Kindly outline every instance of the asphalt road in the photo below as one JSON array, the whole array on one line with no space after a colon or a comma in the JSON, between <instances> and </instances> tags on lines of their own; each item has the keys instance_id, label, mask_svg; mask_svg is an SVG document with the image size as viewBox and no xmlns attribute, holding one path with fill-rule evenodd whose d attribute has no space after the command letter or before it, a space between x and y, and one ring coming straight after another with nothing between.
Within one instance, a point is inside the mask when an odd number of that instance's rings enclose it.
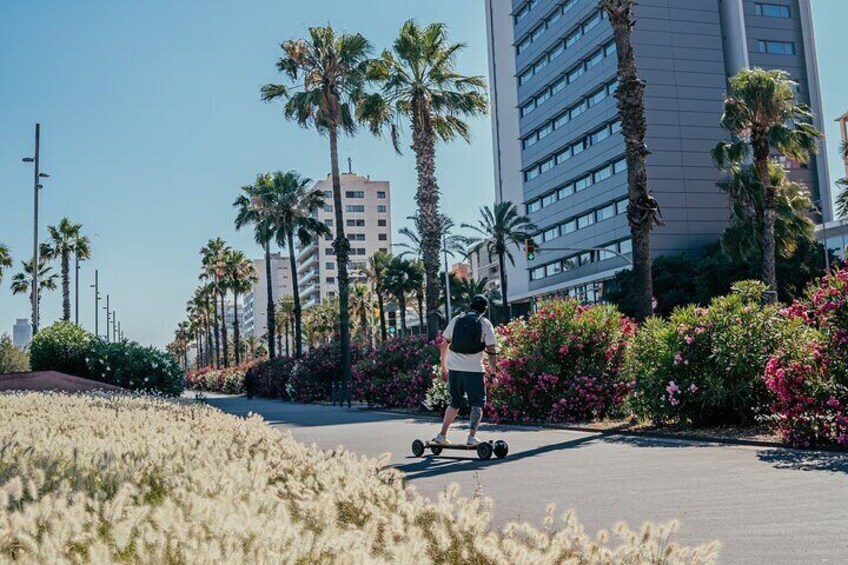
<instances>
[{"instance_id":1,"label":"asphalt road","mask_svg":"<svg viewBox=\"0 0 848 565\"><path fill-rule=\"evenodd\" d=\"M438 433L435 422L376 412L233 397L212 397L209 403L237 416L255 411L281 432L288 430L300 441L330 450L340 446L370 457L390 452L392 464L400 468L424 495L432 497L452 482L460 485L462 494L471 495L477 488L494 500L494 520L498 526L515 519L540 524L548 502L556 503L558 513L572 508L588 531L609 528L622 521L636 528L646 521L657 523L678 519L683 525L674 539L688 545L716 539L722 541L721 563L779 564L848 563L848 455L780 449L718 445L680 440L617 437L557 430L482 426L480 437L508 441L511 452L504 460L478 461L472 452L446 452L439 458L413 458L409 446L414 438L428 439ZM467 431L463 428L448 436L455 441L464 440Z\"/></svg>"}]
</instances>

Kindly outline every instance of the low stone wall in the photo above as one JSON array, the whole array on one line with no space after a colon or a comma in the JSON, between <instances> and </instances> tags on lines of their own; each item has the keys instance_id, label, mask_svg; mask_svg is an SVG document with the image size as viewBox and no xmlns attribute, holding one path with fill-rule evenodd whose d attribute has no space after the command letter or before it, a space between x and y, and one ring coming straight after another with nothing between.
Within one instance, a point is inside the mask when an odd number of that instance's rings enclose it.
<instances>
[{"instance_id":1,"label":"low stone wall","mask_svg":"<svg viewBox=\"0 0 848 565\"><path fill-rule=\"evenodd\" d=\"M12 391L17 390L40 391L83 392L98 390L116 392L123 392L123 388L54 371L37 371L35 372L12 373L0 374L0 391Z\"/></svg>"}]
</instances>

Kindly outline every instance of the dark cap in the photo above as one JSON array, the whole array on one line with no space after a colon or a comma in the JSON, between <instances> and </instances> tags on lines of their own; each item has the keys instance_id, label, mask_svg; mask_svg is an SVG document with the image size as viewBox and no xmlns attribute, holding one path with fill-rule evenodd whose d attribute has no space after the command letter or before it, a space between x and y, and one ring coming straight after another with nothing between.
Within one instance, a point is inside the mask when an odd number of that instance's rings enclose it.
<instances>
[{"instance_id":1,"label":"dark cap","mask_svg":"<svg viewBox=\"0 0 848 565\"><path fill-rule=\"evenodd\" d=\"M489 301L485 296L478 294L473 297L470 304L470 308L481 313L485 312L489 306Z\"/></svg>"}]
</instances>

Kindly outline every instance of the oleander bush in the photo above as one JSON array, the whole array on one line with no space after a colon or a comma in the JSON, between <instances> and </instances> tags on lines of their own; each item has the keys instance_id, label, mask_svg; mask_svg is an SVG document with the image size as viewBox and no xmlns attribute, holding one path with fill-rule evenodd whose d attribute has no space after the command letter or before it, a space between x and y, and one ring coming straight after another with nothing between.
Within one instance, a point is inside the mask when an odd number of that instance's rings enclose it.
<instances>
[{"instance_id":1,"label":"oleander bush","mask_svg":"<svg viewBox=\"0 0 848 565\"><path fill-rule=\"evenodd\" d=\"M245 379L253 379L255 394L262 397L276 399L290 400L288 386L296 361L293 357L279 357L274 359L261 361L251 366L246 373Z\"/></svg>"},{"instance_id":2,"label":"oleander bush","mask_svg":"<svg viewBox=\"0 0 848 565\"><path fill-rule=\"evenodd\" d=\"M622 377L621 368L628 341L635 328L635 324L610 305L584 306L572 298L543 301L537 312L524 319L518 319L498 328L502 345L497 380L488 390L488 411L496 421L528 422L533 421L567 422L603 418L618 413L632 386L630 381Z\"/></svg>"},{"instance_id":3,"label":"oleander bush","mask_svg":"<svg viewBox=\"0 0 848 565\"><path fill-rule=\"evenodd\" d=\"M691 306L676 309L667 319L653 318L648 320L635 335L627 356L625 374L637 384L631 398L631 404L636 414L657 424L674 424L688 426L704 426L724 424L751 424L767 409L768 398L763 376L769 358L800 325L781 314L778 306L762 306L762 297L765 287L762 283L748 281L735 284L730 295L713 299L707 308Z\"/></svg>"},{"instance_id":4,"label":"oleander bush","mask_svg":"<svg viewBox=\"0 0 848 565\"><path fill-rule=\"evenodd\" d=\"M439 364L440 355L439 342L430 342L418 336L409 336L390 340L365 354L353 368L352 375L354 386L353 392L356 399L365 402L370 406L393 407L420 407L433 382L432 366Z\"/></svg>"},{"instance_id":5,"label":"oleander bush","mask_svg":"<svg viewBox=\"0 0 848 565\"><path fill-rule=\"evenodd\" d=\"M179 396L184 389L183 374L178 363L172 355L151 347L146 347L130 341L110 342L100 339L94 339L89 344L85 359L87 366L87 378L144 393L162 394L168 396Z\"/></svg>"},{"instance_id":6,"label":"oleander bush","mask_svg":"<svg viewBox=\"0 0 848 565\"><path fill-rule=\"evenodd\" d=\"M245 393L245 379L247 371L257 363L253 359L235 366L218 368L204 367L198 370L187 371L185 375L185 387L191 390L238 395Z\"/></svg>"},{"instance_id":7,"label":"oleander bush","mask_svg":"<svg viewBox=\"0 0 848 565\"><path fill-rule=\"evenodd\" d=\"M337 392L342 389L341 376L341 358L340 347L336 341L315 348L305 353L295 365L291 373L287 389L290 398L297 402L309 403L327 401L331 400L334 388ZM351 356L351 367L359 362L363 354L363 349L352 342L350 346Z\"/></svg>"},{"instance_id":8,"label":"oleander bush","mask_svg":"<svg viewBox=\"0 0 848 565\"><path fill-rule=\"evenodd\" d=\"M370 460L342 450L326 452L307 447L265 425L259 417L236 418L204 405L131 397L21 393L0 395L0 502L0 561L18 563L396 563L498 564L503 563L564 564L705 564L717 561L717 543L687 549L670 540L673 525L634 532L623 526L590 538L571 513L556 521L551 507L543 528L511 523L499 531L490 526L490 502L479 497L461 498L453 485L432 501L424 498L385 460Z\"/></svg>"},{"instance_id":9,"label":"oleander bush","mask_svg":"<svg viewBox=\"0 0 848 565\"><path fill-rule=\"evenodd\" d=\"M770 357L765 373L765 383L771 393L770 419L786 442L802 447L829 445L848 446L848 270L844 269L824 277L819 284L809 288L806 298L785 309L782 315L805 324L806 331L798 332Z\"/></svg>"},{"instance_id":10,"label":"oleander bush","mask_svg":"<svg viewBox=\"0 0 848 565\"><path fill-rule=\"evenodd\" d=\"M94 335L86 331L79 326L70 322L60 321L40 329L33 338L30 347L30 364L33 371L43 371L52 370L84 378L88 377L88 368L86 360L91 344L95 339Z\"/></svg>"},{"instance_id":11,"label":"oleander bush","mask_svg":"<svg viewBox=\"0 0 848 565\"><path fill-rule=\"evenodd\" d=\"M29 370L29 354L25 349L21 349L15 346L12 340L6 333L0 336L0 373L7 373L24 372Z\"/></svg>"}]
</instances>

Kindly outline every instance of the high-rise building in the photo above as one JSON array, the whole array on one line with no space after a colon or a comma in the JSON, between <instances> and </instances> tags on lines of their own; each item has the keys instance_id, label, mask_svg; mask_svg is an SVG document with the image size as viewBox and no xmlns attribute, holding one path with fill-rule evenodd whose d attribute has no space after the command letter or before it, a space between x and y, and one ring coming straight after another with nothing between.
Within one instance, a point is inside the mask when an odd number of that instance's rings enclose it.
<instances>
[{"instance_id":1,"label":"high-rise building","mask_svg":"<svg viewBox=\"0 0 848 565\"><path fill-rule=\"evenodd\" d=\"M245 336L250 335L261 337L267 333L267 312L268 300L266 266L265 258L253 260L257 276L257 282L251 291L245 294L240 316L241 334ZM293 296L292 280L289 257L274 252L270 256L272 290L274 303L278 305L284 296ZM229 308L227 314L231 314Z\"/></svg>"},{"instance_id":2,"label":"high-rise building","mask_svg":"<svg viewBox=\"0 0 848 565\"><path fill-rule=\"evenodd\" d=\"M536 239L542 249L529 265L521 253L516 253L516 266L506 265L511 302L564 292L588 301L601 299L604 283L628 265L631 247L627 217L627 168L615 97L617 64L612 28L595 0L486 0L497 200L518 204L539 229ZM748 66L786 69L798 83L798 97L817 113L815 125L822 130L821 101L809 0L639 0L635 15L637 22L633 38L640 77L647 82L646 97L649 184L662 209L666 224L652 233L652 252L656 255L697 253L720 236L727 224L729 209L727 198L714 185L720 177L708 151L728 134L718 126L729 76ZM832 217L825 149L808 165L784 162L792 178L807 183L815 200L821 200L825 220Z\"/></svg>"},{"instance_id":3,"label":"high-rise building","mask_svg":"<svg viewBox=\"0 0 848 565\"><path fill-rule=\"evenodd\" d=\"M25 318L17 318L13 328L13 343L16 347L23 348L27 347L32 337L31 326L29 320Z\"/></svg>"},{"instance_id":4,"label":"high-rise building","mask_svg":"<svg viewBox=\"0 0 848 565\"><path fill-rule=\"evenodd\" d=\"M365 281L365 271L370 257L378 251L390 252L392 241L390 186L389 181L377 181L351 173L341 174L342 205L345 222L345 233L350 243L350 255L349 272L352 283ZM319 303L326 298L334 298L338 293L336 263L333 247L335 214L333 206L332 183L329 174L326 179L316 182L314 189L323 191L325 198L325 207L317 211L317 218L330 228L333 234L298 250L297 264L300 296L302 307L307 308Z\"/></svg>"}]
</instances>

